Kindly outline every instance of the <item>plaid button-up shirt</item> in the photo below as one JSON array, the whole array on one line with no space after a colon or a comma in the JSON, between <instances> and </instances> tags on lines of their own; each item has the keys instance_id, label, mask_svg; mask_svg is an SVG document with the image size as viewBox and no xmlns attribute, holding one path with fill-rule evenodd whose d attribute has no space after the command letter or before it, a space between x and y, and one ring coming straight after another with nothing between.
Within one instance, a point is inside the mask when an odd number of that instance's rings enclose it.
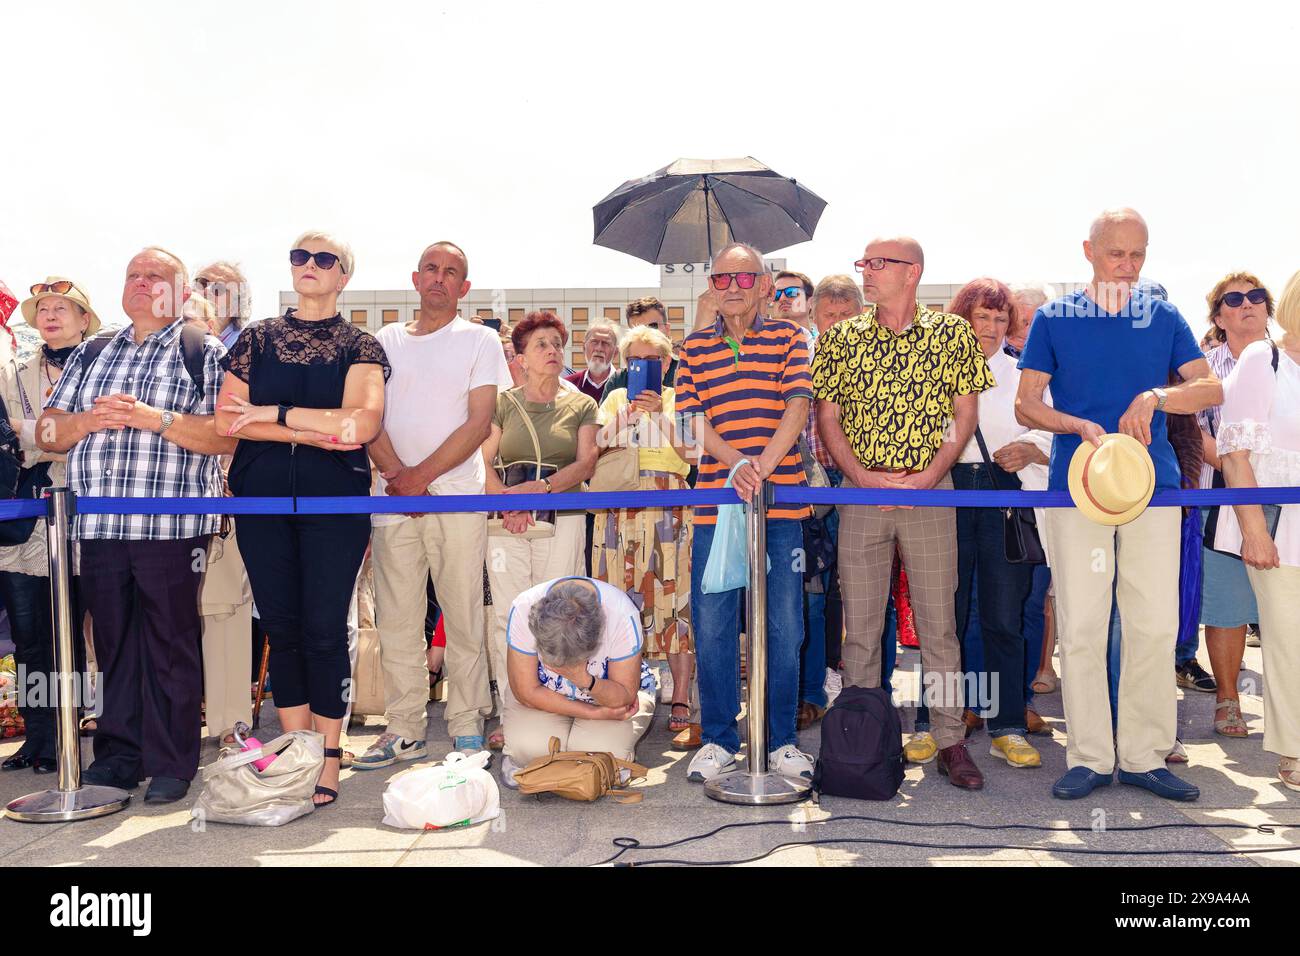
<instances>
[{"instance_id":1,"label":"plaid button-up shirt","mask_svg":"<svg viewBox=\"0 0 1300 956\"><path fill-rule=\"evenodd\" d=\"M84 345L73 353L45 406L73 413L92 410L95 397L121 393L131 395L157 410L212 417L224 372L218 363L225 350L212 335L204 339L205 392L201 395L185 369L179 333L184 320L178 320L135 345L133 325L122 328L88 368L83 366ZM136 497L223 497L223 484L218 458L189 451L153 431L130 428L91 433L68 451L67 472L69 487L79 496ZM219 528L220 515L82 515L75 517L72 535L78 539L174 540L214 533Z\"/></svg>"}]
</instances>

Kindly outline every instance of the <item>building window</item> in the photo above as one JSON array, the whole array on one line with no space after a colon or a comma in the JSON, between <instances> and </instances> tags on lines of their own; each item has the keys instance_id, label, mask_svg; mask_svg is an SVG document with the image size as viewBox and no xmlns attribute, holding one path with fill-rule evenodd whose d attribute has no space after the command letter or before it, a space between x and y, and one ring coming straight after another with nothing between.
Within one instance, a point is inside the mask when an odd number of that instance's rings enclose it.
<instances>
[{"instance_id":1,"label":"building window","mask_svg":"<svg viewBox=\"0 0 1300 956\"><path fill-rule=\"evenodd\" d=\"M667 316L671 339L673 337L672 333L679 333L684 331L685 315L685 308L680 306L670 306L667 310Z\"/></svg>"},{"instance_id":2,"label":"building window","mask_svg":"<svg viewBox=\"0 0 1300 956\"><path fill-rule=\"evenodd\" d=\"M366 310L352 310L350 316L351 322L356 325L363 326L368 326L368 314Z\"/></svg>"},{"instance_id":3,"label":"building window","mask_svg":"<svg viewBox=\"0 0 1300 956\"><path fill-rule=\"evenodd\" d=\"M576 307L571 310L571 324L575 327L581 326L585 327L588 323L589 309L581 307Z\"/></svg>"},{"instance_id":4,"label":"building window","mask_svg":"<svg viewBox=\"0 0 1300 956\"><path fill-rule=\"evenodd\" d=\"M382 324L389 324L398 321L399 311L395 309L386 309L381 311Z\"/></svg>"},{"instance_id":5,"label":"building window","mask_svg":"<svg viewBox=\"0 0 1300 956\"><path fill-rule=\"evenodd\" d=\"M604 307L603 312L604 318L617 324L621 323L622 311L619 307Z\"/></svg>"},{"instance_id":6,"label":"building window","mask_svg":"<svg viewBox=\"0 0 1300 956\"><path fill-rule=\"evenodd\" d=\"M512 327L523 321L527 310L520 308L513 308L508 310L508 323Z\"/></svg>"},{"instance_id":7,"label":"building window","mask_svg":"<svg viewBox=\"0 0 1300 956\"><path fill-rule=\"evenodd\" d=\"M494 314L492 308L478 308L475 313L478 317L485 318L492 318Z\"/></svg>"}]
</instances>

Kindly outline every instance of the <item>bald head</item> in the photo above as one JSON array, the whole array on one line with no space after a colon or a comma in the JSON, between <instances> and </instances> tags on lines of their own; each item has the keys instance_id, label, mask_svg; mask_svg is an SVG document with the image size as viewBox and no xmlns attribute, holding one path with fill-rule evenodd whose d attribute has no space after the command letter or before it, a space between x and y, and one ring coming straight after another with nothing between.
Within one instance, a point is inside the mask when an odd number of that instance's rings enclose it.
<instances>
[{"instance_id":1,"label":"bald head","mask_svg":"<svg viewBox=\"0 0 1300 956\"><path fill-rule=\"evenodd\" d=\"M1144 236L1149 235L1147 224L1143 218L1136 210L1126 207L1116 207L1104 211L1094 219L1090 227L1089 236L1090 242L1097 244L1116 228L1139 228Z\"/></svg>"},{"instance_id":2,"label":"bald head","mask_svg":"<svg viewBox=\"0 0 1300 956\"><path fill-rule=\"evenodd\" d=\"M761 273L765 271L762 254L753 247L745 243L733 242L722 248L713 259L715 272L746 270ZM718 264L726 262L728 269L719 269Z\"/></svg>"},{"instance_id":3,"label":"bald head","mask_svg":"<svg viewBox=\"0 0 1300 956\"><path fill-rule=\"evenodd\" d=\"M924 266L924 255L921 245L914 238L903 236L896 237L879 237L871 241L868 245L868 257L881 256L902 259L908 262L915 263L923 272Z\"/></svg>"},{"instance_id":4,"label":"bald head","mask_svg":"<svg viewBox=\"0 0 1300 956\"><path fill-rule=\"evenodd\" d=\"M423 268L431 254L437 251L444 251L449 252L459 257L463 267L461 279L468 278L468 262L466 253L457 245L449 241L438 241L429 246L422 252L419 262L419 268Z\"/></svg>"}]
</instances>

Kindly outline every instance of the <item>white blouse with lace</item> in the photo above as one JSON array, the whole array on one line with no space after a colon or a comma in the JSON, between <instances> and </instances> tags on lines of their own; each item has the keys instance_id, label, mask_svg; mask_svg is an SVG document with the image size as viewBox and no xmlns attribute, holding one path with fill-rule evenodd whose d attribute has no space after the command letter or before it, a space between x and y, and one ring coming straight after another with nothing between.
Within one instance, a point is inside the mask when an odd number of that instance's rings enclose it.
<instances>
[{"instance_id":1,"label":"white blouse with lace","mask_svg":"<svg viewBox=\"0 0 1300 956\"><path fill-rule=\"evenodd\" d=\"M1272 370L1273 348L1267 340L1252 344L1242 351L1236 366L1224 382L1225 396L1217 438L1217 449L1220 456L1237 451L1247 451L1259 487L1300 487L1300 366L1283 350L1279 350L1277 372ZM1300 568L1300 505L1288 504L1282 506L1275 537L1281 565ZM1221 508L1217 535L1218 547L1238 554L1241 546L1241 531L1233 508Z\"/></svg>"}]
</instances>

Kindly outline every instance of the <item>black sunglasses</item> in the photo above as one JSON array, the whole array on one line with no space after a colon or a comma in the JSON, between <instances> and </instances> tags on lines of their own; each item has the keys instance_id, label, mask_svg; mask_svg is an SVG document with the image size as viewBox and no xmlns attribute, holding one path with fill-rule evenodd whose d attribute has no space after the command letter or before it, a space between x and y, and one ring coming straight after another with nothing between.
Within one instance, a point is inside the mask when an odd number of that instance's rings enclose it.
<instances>
[{"instance_id":1,"label":"black sunglasses","mask_svg":"<svg viewBox=\"0 0 1300 956\"><path fill-rule=\"evenodd\" d=\"M291 264L296 267L304 266L309 260L313 260L320 269L327 271L333 268L336 263L340 263L340 256L329 252L320 252L312 253L307 250L299 248L291 250L289 257Z\"/></svg>"},{"instance_id":2,"label":"black sunglasses","mask_svg":"<svg viewBox=\"0 0 1300 956\"><path fill-rule=\"evenodd\" d=\"M1257 305L1267 302L1267 291L1262 288L1256 288L1244 293L1236 291L1225 293L1221 298L1221 304L1226 305L1231 308L1239 308L1245 300Z\"/></svg>"}]
</instances>

